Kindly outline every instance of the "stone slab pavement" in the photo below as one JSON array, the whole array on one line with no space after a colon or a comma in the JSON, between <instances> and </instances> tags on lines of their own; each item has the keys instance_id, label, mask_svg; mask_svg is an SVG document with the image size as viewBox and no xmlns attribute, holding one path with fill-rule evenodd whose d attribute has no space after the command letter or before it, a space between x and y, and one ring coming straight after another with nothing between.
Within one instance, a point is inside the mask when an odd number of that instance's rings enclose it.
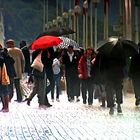
<instances>
[{"instance_id":1,"label":"stone slab pavement","mask_svg":"<svg viewBox=\"0 0 140 140\"><path fill-rule=\"evenodd\" d=\"M101 108L98 100L94 100L94 102L92 106L87 105L83 105L82 100L79 102L73 102L71 103L67 101L67 97L64 91L60 97L60 102L50 102L53 106L49 108L43 109L39 109L36 95L31 104L31 106L27 106L26 102L18 103L13 100L10 104L10 113L4 113L0 112L0 140L140 140L140 107L135 107L134 102L134 94L126 94L124 97L124 103L122 107L123 113L122 115L116 113L111 117L108 112L110 110L107 108ZM50 95L49 98L50 100Z\"/></svg>"}]
</instances>

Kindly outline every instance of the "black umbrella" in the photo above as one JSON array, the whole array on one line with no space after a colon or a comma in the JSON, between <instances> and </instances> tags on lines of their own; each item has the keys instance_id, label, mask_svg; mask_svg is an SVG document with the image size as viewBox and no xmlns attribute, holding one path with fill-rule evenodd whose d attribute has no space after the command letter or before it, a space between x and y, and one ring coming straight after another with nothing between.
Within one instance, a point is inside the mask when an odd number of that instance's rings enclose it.
<instances>
[{"instance_id":1,"label":"black umbrella","mask_svg":"<svg viewBox=\"0 0 140 140\"><path fill-rule=\"evenodd\" d=\"M46 35L57 36L67 35L75 33L73 30L68 27L53 27L44 32L40 34L39 35L37 38L41 37Z\"/></svg>"},{"instance_id":2,"label":"black umbrella","mask_svg":"<svg viewBox=\"0 0 140 140\"><path fill-rule=\"evenodd\" d=\"M108 39L108 40L98 44L98 46L97 51L106 55L106 56L115 57L129 57L134 55L138 53L138 45L135 43L133 41L121 38L116 38L112 37Z\"/></svg>"}]
</instances>

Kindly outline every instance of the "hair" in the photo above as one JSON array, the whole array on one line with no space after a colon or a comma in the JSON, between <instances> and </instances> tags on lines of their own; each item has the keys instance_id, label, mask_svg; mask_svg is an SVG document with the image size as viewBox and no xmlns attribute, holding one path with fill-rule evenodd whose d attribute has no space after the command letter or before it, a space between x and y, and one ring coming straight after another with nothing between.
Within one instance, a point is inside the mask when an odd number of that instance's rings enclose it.
<instances>
[{"instance_id":1,"label":"hair","mask_svg":"<svg viewBox=\"0 0 140 140\"><path fill-rule=\"evenodd\" d=\"M73 46L69 45L68 48L72 48L73 50Z\"/></svg>"},{"instance_id":2,"label":"hair","mask_svg":"<svg viewBox=\"0 0 140 140\"><path fill-rule=\"evenodd\" d=\"M6 42L7 45L9 42L15 43L16 42L12 39L8 39Z\"/></svg>"},{"instance_id":3,"label":"hair","mask_svg":"<svg viewBox=\"0 0 140 140\"><path fill-rule=\"evenodd\" d=\"M26 41L22 40L20 43L20 45L25 46L26 46Z\"/></svg>"}]
</instances>

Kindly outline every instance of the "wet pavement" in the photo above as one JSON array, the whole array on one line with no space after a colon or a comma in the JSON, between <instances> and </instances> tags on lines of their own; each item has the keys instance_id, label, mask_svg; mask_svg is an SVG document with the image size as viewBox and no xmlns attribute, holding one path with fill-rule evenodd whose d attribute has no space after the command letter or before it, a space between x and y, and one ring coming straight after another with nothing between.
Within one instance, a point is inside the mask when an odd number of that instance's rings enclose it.
<instances>
[{"instance_id":1,"label":"wet pavement","mask_svg":"<svg viewBox=\"0 0 140 140\"><path fill-rule=\"evenodd\" d=\"M123 114L117 114L117 111L115 109L115 114L112 116L109 115L109 109L100 107L98 100L94 100L93 106L85 105L81 102L73 102L71 103L67 101L67 97L64 91L60 97L60 102L55 101L50 103L54 106L44 109L40 109L38 106L37 99L36 95L31 104L31 106L27 106L26 102L20 103L13 101L10 104L10 113L4 113L0 112L0 140L136 140L140 139L140 107L135 107L134 102L134 94L126 94L124 98L124 103L122 106ZM50 95L49 98L50 100Z\"/></svg>"}]
</instances>

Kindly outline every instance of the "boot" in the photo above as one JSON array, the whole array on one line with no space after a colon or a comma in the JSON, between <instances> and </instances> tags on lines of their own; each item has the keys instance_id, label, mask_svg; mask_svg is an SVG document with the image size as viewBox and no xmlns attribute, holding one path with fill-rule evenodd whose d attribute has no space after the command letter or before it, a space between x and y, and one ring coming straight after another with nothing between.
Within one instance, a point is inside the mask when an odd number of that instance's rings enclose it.
<instances>
[{"instance_id":1,"label":"boot","mask_svg":"<svg viewBox=\"0 0 140 140\"><path fill-rule=\"evenodd\" d=\"M114 108L112 107L110 107L109 114L112 115L114 114Z\"/></svg>"},{"instance_id":2,"label":"boot","mask_svg":"<svg viewBox=\"0 0 140 140\"><path fill-rule=\"evenodd\" d=\"M105 107L105 97L102 97L101 102L102 102L101 107Z\"/></svg>"},{"instance_id":3,"label":"boot","mask_svg":"<svg viewBox=\"0 0 140 140\"><path fill-rule=\"evenodd\" d=\"M48 107L52 107L53 106L49 103L48 99L47 94L45 94L45 98L44 105Z\"/></svg>"},{"instance_id":4,"label":"boot","mask_svg":"<svg viewBox=\"0 0 140 140\"><path fill-rule=\"evenodd\" d=\"M27 98L27 105L30 106L31 99Z\"/></svg>"},{"instance_id":5,"label":"boot","mask_svg":"<svg viewBox=\"0 0 140 140\"><path fill-rule=\"evenodd\" d=\"M120 113L122 113L121 105L119 103L117 107L117 112Z\"/></svg>"},{"instance_id":6,"label":"boot","mask_svg":"<svg viewBox=\"0 0 140 140\"><path fill-rule=\"evenodd\" d=\"M22 102L23 97L22 96L22 92L20 83L20 79L19 78L15 78L14 80L15 88L16 88L17 100L16 101L18 102Z\"/></svg>"},{"instance_id":7,"label":"boot","mask_svg":"<svg viewBox=\"0 0 140 140\"><path fill-rule=\"evenodd\" d=\"M9 112L9 95L5 96L3 98L4 103L3 112Z\"/></svg>"}]
</instances>

